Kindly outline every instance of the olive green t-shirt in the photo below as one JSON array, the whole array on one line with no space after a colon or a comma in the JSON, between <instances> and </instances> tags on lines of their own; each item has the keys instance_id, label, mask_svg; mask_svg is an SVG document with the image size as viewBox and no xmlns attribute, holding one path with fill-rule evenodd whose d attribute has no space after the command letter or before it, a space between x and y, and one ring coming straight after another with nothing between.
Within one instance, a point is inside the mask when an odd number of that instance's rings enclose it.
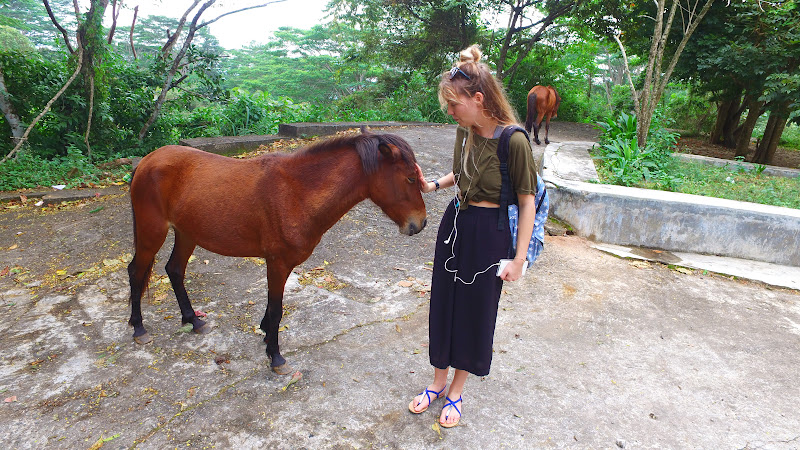
<instances>
[{"instance_id":1,"label":"olive green t-shirt","mask_svg":"<svg viewBox=\"0 0 800 450\"><path fill-rule=\"evenodd\" d=\"M466 209L469 202L487 201L496 204L500 204L500 194L502 182L500 170L500 164L497 154L497 147L499 143L499 138L487 138L474 134L473 146L468 155L466 169L462 165L463 146L467 136L467 129L458 126L454 149L453 170L460 193L461 209ZM530 145L522 132L514 132L511 137L509 144L509 174L516 194L535 194L537 184L535 163Z\"/></svg>"}]
</instances>

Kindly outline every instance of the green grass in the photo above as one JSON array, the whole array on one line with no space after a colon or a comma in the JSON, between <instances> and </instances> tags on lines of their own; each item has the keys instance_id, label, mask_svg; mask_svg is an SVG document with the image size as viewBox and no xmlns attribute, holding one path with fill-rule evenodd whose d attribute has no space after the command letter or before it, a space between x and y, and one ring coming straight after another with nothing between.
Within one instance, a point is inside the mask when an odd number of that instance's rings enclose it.
<instances>
[{"instance_id":1,"label":"green grass","mask_svg":"<svg viewBox=\"0 0 800 450\"><path fill-rule=\"evenodd\" d=\"M641 181L633 186L642 188L654 189L698 195L784 207L800 209L800 178L790 178L760 174L730 167L717 167L682 161L675 159L662 168L670 177L666 180L660 179L653 182ZM601 167L597 168L602 182L606 183L609 178L609 173Z\"/></svg>"},{"instance_id":2,"label":"green grass","mask_svg":"<svg viewBox=\"0 0 800 450\"><path fill-rule=\"evenodd\" d=\"M781 136L779 146L793 149L800 150L800 126L793 124L787 124Z\"/></svg>"}]
</instances>

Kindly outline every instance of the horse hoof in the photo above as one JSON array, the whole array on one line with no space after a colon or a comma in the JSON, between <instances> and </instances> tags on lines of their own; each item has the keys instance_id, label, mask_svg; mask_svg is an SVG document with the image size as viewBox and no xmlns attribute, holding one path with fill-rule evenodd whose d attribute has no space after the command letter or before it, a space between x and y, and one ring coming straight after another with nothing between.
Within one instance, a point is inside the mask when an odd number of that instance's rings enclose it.
<instances>
[{"instance_id":1,"label":"horse hoof","mask_svg":"<svg viewBox=\"0 0 800 450\"><path fill-rule=\"evenodd\" d=\"M133 337L134 340L136 344L142 345L147 344L152 342L152 337L148 334L150 333L145 333L142 335Z\"/></svg>"},{"instance_id":2,"label":"horse hoof","mask_svg":"<svg viewBox=\"0 0 800 450\"><path fill-rule=\"evenodd\" d=\"M272 369L274 372L280 375L287 375L291 373L293 371L290 366L286 363L283 364L279 366L273 366Z\"/></svg>"},{"instance_id":3,"label":"horse hoof","mask_svg":"<svg viewBox=\"0 0 800 450\"><path fill-rule=\"evenodd\" d=\"M194 329L193 328L193 332L197 334L201 334L201 335L210 333L212 331L212 327L206 323L207 324L203 324L201 327Z\"/></svg>"}]
</instances>

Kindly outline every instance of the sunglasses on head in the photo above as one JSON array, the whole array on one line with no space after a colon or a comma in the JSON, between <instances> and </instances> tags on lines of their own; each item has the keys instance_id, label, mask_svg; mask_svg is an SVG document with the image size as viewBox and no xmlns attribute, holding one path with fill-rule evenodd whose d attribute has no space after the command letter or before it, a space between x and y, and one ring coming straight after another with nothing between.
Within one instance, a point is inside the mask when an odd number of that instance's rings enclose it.
<instances>
[{"instance_id":1,"label":"sunglasses on head","mask_svg":"<svg viewBox=\"0 0 800 450\"><path fill-rule=\"evenodd\" d=\"M450 70L449 75L449 79L451 80L457 75L462 75L465 79L470 80L472 78L468 75L458 67L454 67Z\"/></svg>"}]
</instances>

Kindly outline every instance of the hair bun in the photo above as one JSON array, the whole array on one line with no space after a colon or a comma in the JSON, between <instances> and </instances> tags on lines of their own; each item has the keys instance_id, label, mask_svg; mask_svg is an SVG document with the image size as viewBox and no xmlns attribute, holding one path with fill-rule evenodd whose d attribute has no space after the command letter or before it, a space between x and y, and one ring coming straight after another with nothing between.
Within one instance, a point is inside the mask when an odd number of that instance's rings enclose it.
<instances>
[{"instance_id":1,"label":"hair bun","mask_svg":"<svg viewBox=\"0 0 800 450\"><path fill-rule=\"evenodd\" d=\"M474 44L469 47L465 49L460 52L460 63L477 63L481 60L482 54L480 47L476 44Z\"/></svg>"}]
</instances>

